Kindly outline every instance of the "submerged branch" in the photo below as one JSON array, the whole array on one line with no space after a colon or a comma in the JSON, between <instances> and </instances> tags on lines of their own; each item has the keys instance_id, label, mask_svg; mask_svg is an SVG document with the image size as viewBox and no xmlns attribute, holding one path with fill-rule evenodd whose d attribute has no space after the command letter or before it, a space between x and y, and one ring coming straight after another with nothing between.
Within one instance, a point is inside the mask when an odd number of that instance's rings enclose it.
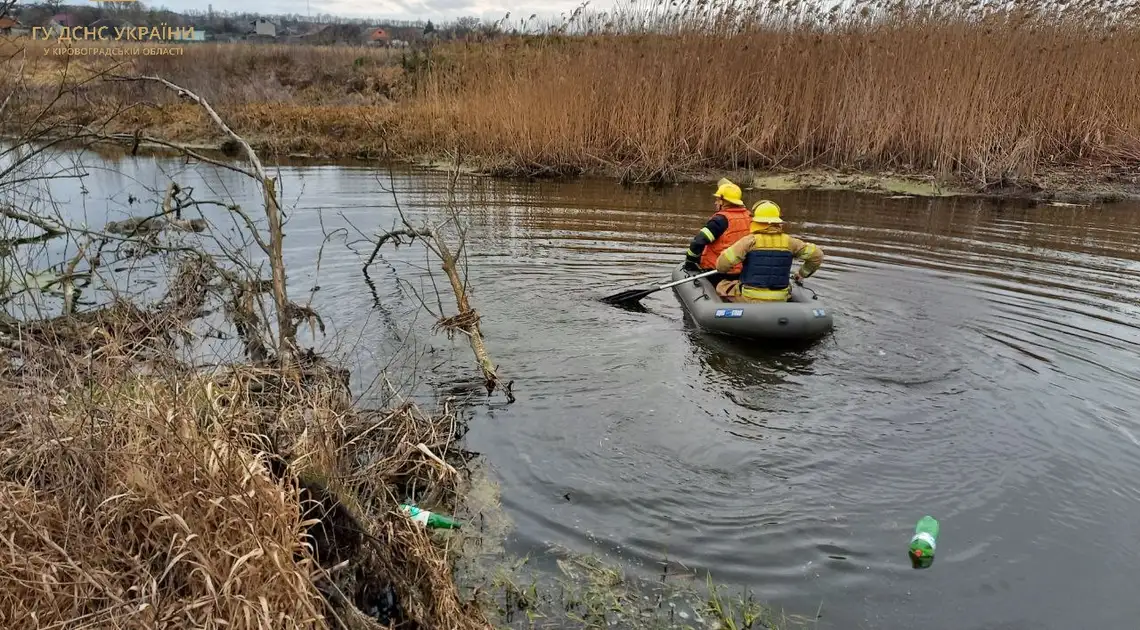
<instances>
[{"instance_id":1,"label":"submerged branch","mask_svg":"<svg viewBox=\"0 0 1140 630\"><path fill-rule=\"evenodd\" d=\"M470 306L464 280L460 278L455 259L443 239L435 239L443 269L448 278L455 296L458 313L453 319L451 326L464 332L469 337L469 342L478 362L489 396L499 386L500 380L495 367L488 354L480 328L478 313ZM514 402L513 381L507 383L504 389L509 401Z\"/></svg>"},{"instance_id":2,"label":"submerged branch","mask_svg":"<svg viewBox=\"0 0 1140 630\"><path fill-rule=\"evenodd\" d=\"M63 285L64 298L63 315L70 315L74 313L75 309L75 300L77 292L74 281L76 269L78 265L84 257L88 249L92 245L92 241L89 237L85 244L78 247L76 255L69 261L61 278L62 285Z\"/></svg>"},{"instance_id":3,"label":"submerged branch","mask_svg":"<svg viewBox=\"0 0 1140 630\"><path fill-rule=\"evenodd\" d=\"M67 232L66 228L59 224L44 217L29 214L21 211L10 205L0 205L0 215L30 224L44 231L44 236L53 237L62 235Z\"/></svg>"},{"instance_id":4,"label":"submerged branch","mask_svg":"<svg viewBox=\"0 0 1140 630\"><path fill-rule=\"evenodd\" d=\"M257 172L226 162L208 157L182 144L143 134L121 133L106 134L94 132L90 132L87 136L93 139L128 145L132 147L132 154L142 142L156 145L177 151L186 157L192 158L206 164L238 173L254 179L258 178Z\"/></svg>"},{"instance_id":5,"label":"submerged branch","mask_svg":"<svg viewBox=\"0 0 1140 630\"><path fill-rule=\"evenodd\" d=\"M461 276L458 263L458 256L465 248L466 231L459 222L458 214L454 208L454 189L458 180L456 176L451 176L448 185L448 206L451 211L450 216L434 228L418 228L412 225L400 206L398 197L393 189L389 190L395 201L396 208L404 227L383 232L376 239L372 253L362 268L365 274L385 243L392 241L398 245L403 237L422 239L427 249L436 255L453 291L456 300L457 314L451 317L442 317L432 329L446 331L451 339L456 329L466 335L483 377L488 396L501 386L501 380L487 350L479 325L479 315L469 302L465 274ZM453 221L457 225L459 240L454 254L442 234L442 228ZM513 381L508 381L502 388L509 402L514 402ZM439 298L438 288L435 293Z\"/></svg>"},{"instance_id":6,"label":"submerged branch","mask_svg":"<svg viewBox=\"0 0 1140 630\"><path fill-rule=\"evenodd\" d=\"M367 261L363 266L363 270L366 274L369 266L373 263L381 248L388 240L393 240L397 246L402 243L401 237L408 237L410 242L417 238L432 238L432 233L430 229L416 229L410 228L390 231L385 232L378 237L373 250Z\"/></svg>"},{"instance_id":7,"label":"submerged branch","mask_svg":"<svg viewBox=\"0 0 1140 630\"><path fill-rule=\"evenodd\" d=\"M189 90L173 83L161 77L155 76L121 77L116 75L108 80L129 81L147 81L159 83L176 92L178 96L192 101L202 107L218 127L237 144L241 147L252 166L257 179L264 180L269 179L258 156L249 143L230 128L212 106L203 98Z\"/></svg>"}]
</instances>

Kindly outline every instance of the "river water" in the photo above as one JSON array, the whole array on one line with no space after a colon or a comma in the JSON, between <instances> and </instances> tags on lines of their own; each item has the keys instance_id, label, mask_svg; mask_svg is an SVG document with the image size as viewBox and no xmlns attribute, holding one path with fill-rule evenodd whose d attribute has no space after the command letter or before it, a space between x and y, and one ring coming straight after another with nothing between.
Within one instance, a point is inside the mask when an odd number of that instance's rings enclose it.
<instances>
[{"instance_id":1,"label":"river water","mask_svg":"<svg viewBox=\"0 0 1140 630\"><path fill-rule=\"evenodd\" d=\"M653 577L663 558L726 585L751 588L759 599L811 617L820 609L819 628L1124 628L1140 613L1129 579L1140 553L1132 538L1140 517L1140 428L1136 422L1140 337L1140 207L1128 204L1083 208L960 200L897 199L836 192L770 192L797 234L823 247L823 269L806 283L836 315L835 333L807 349L773 351L697 334L669 290L643 300L648 312L631 312L600 304L597 297L644 282L665 279L712 208L710 185L626 189L610 181L514 182L463 179L456 202L470 222L467 250L471 291L492 356L515 386L516 403L476 404L466 446L486 458L511 521L510 549L538 553L552 544L621 560L628 572ZM331 328L315 345L340 352L354 364L358 386L370 385L394 355L421 356L420 372L439 385L474 376L469 349L427 330L431 323L412 291L431 287L422 268L430 263L419 244L385 250L365 281L360 269L368 245L345 246L347 220L367 234L396 220L393 198L380 187L395 184L404 213L413 219L441 219L447 178L439 173L338 166L282 167L291 294L312 302ZM128 195L163 188L169 177L195 188L195 196L251 201L251 190L236 175L154 158L102 162L87 156L87 177L53 184L55 203L90 222L126 216ZM905 551L915 523L925 513L942 521L937 560L928 571L911 570ZM454 307L444 279L437 273L446 305Z\"/></svg>"}]
</instances>

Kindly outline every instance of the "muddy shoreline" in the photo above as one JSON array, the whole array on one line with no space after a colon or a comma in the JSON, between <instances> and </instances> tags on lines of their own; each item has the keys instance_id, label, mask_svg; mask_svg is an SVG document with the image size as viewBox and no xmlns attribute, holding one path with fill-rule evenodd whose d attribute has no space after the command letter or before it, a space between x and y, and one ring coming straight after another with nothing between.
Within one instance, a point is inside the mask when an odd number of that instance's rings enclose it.
<instances>
[{"instance_id":1,"label":"muddy shoreline","mask_svg":"<svg viewBox=\"0 0 1140 630\"><path fill-rule=\"evenodd\" d=\"M515 179L572 179L580 177L611 179L626 185L666 186L682 183L714 183L722 177L728 177L747 190L839 190L899 197L963 197L1082 206L1140 200L1140 172L1132 169L1088 166L1057 167L1028 179L1008 181L982 188L961 178L941 179L931 174L831 168L776 169L703 168L671 171L667 180L631 177L627 167L607 166L590 169L564 169L534 165L522 168L494 158L467 156L460 170L469 175ZM387 155L288 153L283 155L263 140L251 139L251 143L267 163L276 166L303 165L334 165L357 166L365 162L395 163L443 171L454 169L454 163L448 159L430 155L407 155L393 152ZM223 159L234 154L224 143L199 140L181 145L208 158ZM81 143L107 157L127 154L131 147L111 140ZM179 155L168 146L143 141L138 144L135 153L149 155ZM64 141L58 146L74 146L76 142ZM42 137L45 142L59 138Z\"/></svg>"}]
</instances>

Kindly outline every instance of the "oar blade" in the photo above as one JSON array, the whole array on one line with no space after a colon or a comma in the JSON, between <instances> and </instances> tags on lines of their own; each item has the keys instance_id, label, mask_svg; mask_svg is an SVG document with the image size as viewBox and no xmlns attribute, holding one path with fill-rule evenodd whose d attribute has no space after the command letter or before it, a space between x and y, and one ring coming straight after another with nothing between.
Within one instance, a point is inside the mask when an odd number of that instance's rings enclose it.
<instances>
[{"instance_id":1,"label":"oar blade","mask_svg":"<svg viewBox=\"0 0 1140 630\"><path fill-rule=\"evenodd\" d=\"M662 285L646 289L634 289L623 291L603 298L600 300L604 303L619 305L628 305L635 304L642 299L653 293L690 281L694 281L700 278L706 278L718 273L716 270L709 270L696 275L689 275L684 279L672 281Z\"/></svg>"},{"instance_id":2,"label":"oar blade","mask_svg":"<svg viewBox=\"0 0 1140 630\"><path fill-rule=\"evenodd\" d=\"M652 289L634 289L624 291L602 298L601 301L608 304L621 304L634 303L639 301L645 297L656 291L656 287Z\"/></svg>"}]
</instances>

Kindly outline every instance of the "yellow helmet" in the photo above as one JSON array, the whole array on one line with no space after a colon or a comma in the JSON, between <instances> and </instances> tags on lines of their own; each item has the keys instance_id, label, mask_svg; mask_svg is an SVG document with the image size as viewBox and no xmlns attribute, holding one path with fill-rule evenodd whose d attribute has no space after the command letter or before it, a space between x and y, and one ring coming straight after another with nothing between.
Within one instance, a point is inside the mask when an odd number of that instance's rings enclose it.
<instances>
[{"instance_id":1,"label":"yellow helmet","mask_svg":"<svg viewBox=\"0 0 1140 630\"><path fill-rule=\"evenodd\" d=\"M752 208L753 213L752 222L757 223L782 223L780 216L781 211L779 206L775 203L767 200L761 200L755 204Z\"/></svg>"},{"instance_id":2,"label":"yellow helmet","mask_svg":"<svg viewBox=\"0 0 1140 630\"><path fill-rule=\"evenodd\" d=\"M739 186L725 178L719 180L717 189L713 196L737 205L743 205L742 196L742 192Z\"/></svg>"}]
</instances>

